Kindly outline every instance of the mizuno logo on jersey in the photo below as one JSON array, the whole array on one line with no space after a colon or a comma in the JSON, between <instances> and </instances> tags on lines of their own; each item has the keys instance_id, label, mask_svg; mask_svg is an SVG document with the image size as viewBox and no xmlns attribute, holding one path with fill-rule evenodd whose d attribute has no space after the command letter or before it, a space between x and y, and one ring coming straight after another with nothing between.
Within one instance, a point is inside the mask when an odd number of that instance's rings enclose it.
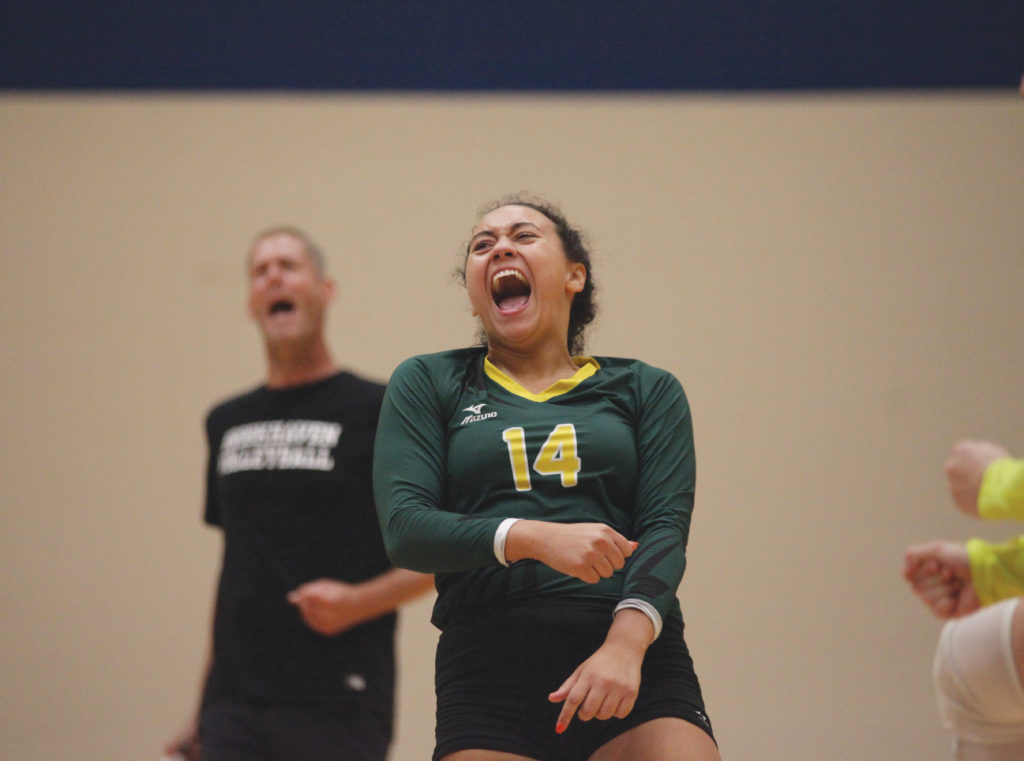
<instances>
[{"instance_id":1,"label":"mizuno logo on jersey","mask_svg":"<svg viewBox=\"0 0 1024 761\"><path fill-rule=\"evenodd\" d=\"M487 403L480 403L475 405L471 405L461 411L472 413L467 416L461 421L460 425L465 425L487 419L497 417L497 411L485 412L482 411Z\"/></svg>"}]
</instances>

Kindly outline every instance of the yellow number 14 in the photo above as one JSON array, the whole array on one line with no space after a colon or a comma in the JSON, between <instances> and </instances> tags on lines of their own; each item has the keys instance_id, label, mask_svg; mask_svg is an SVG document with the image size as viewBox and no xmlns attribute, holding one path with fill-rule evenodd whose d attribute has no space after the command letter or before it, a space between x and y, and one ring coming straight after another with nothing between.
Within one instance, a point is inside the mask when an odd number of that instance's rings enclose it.
<instances>
[{"instance_id":1,"label":"yellow number 14","mask_svg":"<svg viewBox=\"0 0 1024 761\"><path fill-rule=\"evenodd\" d=\"M560 475L562 486L566 488L573 487L577 484L577 475L581 468L581 461L577 454L577 440L574 424L559 424L550 433L533 463L533 470L540 475ZM502 437L507 445L515 484L517 491L526 491L532 489L525 443L525 433L523 428L515 427L506 429L502 433Z\"/></svg>"}]
</instances>

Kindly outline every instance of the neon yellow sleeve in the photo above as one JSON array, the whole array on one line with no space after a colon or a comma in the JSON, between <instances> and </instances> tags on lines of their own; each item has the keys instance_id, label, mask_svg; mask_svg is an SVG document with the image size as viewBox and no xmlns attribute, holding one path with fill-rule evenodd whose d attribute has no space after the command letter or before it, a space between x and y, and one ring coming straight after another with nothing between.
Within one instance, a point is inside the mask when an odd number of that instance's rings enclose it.
<instances>
[{"instance_id":1,"label":"neon yellow sleeve","mask_svg":"<svg viewBox=\"0 0 1024 761\"><path fill-rule=\"evenodd\" d=\"M991 463L985 471L979 493L978 504L978 513L981 518L988 520L1002 520L1009 519L1024 520L1024 459L1002 458Z\"/></svg>"},{"instance_id":2,"label":"neon yellow sleeve","mask_svg":"<svg viewBox=\"0 0 1024 761\"><path fill-rule=\"evenodd\" d=\"M988 605L1010 597L1024 596L1024 536L1019 536L1004 543L994 544L976 538L967 540L966 547L970 564L973 583L981 605Z\"/></svg>"}]
</instances>

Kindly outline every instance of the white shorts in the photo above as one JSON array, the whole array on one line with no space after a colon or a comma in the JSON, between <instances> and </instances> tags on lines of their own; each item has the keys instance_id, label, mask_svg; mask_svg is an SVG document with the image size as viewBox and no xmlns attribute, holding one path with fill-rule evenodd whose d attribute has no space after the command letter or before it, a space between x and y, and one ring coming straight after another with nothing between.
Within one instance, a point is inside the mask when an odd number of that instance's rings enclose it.
<instances>
[{"instance_id":1,"label":"white shorts","mask_svg":"<svg viewBox=\"0 0 1024 761\"><path fill-rule=\"evenodd\" d=\"M1024 693L1013 653L1011 641L1012 622L1019 598L1014 598L984 608L966 617L948 622L941 632L934 662L933 676L943 723L954 734L954 758L963 761L1021 761L1024 757Z\"/></svg>"}]
</instances>

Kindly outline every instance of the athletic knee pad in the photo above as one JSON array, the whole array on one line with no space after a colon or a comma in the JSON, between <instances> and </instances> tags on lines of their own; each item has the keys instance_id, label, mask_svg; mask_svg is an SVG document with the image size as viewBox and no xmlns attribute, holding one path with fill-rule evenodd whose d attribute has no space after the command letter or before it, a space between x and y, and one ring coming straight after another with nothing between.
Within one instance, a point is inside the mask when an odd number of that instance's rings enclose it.
<instances>
[{"instance_id":1,"label":"athletic knee pad","mask_svg":"<svg viewBox=\"0 0 1024 761\"><path fill-rule=\"evenodd\" d=\"M998 750L997 746L1012 746L1010 758L1024 759L1024 692L1013 655L1011 641L1012 620L1018 602L1016 598L986 607L969 616L947 623L941 633L934 662L933 675L941 715L944 723L964 749L977 746L983 755L957 753L957 758L1003 758L989 754Z\"/></svg>"}]
</instances>

